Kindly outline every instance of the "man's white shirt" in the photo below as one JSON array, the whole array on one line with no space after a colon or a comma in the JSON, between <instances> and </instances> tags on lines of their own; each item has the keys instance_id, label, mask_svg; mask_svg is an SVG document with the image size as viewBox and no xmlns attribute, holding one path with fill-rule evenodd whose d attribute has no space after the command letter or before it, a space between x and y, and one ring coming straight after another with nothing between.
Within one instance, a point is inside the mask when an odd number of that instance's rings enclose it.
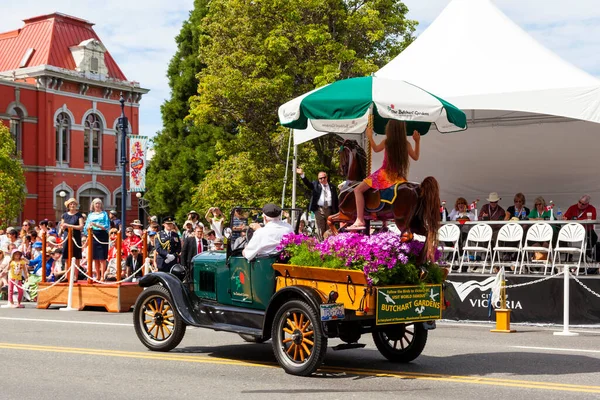
<instances>
[{"instance_id":1,"label":"man's white shirt","mask_svg":"<svg viewBox=\"0 0 600 400\"><path fill-rule=\"evenodd\" d=\"M244 255L249 261L258 256L274 253L277 247L280 243L283 236L294 231L293 230L292 226L285 222L278 220L268 222L263 228L257 230L253 235L250 241L243 252Z\"/></svg>"}]
</instances>

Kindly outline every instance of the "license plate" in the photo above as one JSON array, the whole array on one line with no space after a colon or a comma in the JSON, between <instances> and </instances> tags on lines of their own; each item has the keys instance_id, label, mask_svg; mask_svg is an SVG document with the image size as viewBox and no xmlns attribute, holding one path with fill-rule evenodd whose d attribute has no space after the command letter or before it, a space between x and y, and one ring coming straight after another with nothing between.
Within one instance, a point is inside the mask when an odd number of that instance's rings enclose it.
<instances>
[{"instance_id":1,"label":"license plate","mask_svg":"<svg viewBox=\"0 0 600 400\"><path fill-rule=\"evenodd\" d=\"M320 304L321 321L329 321L340 320L345 318L345 313L344 304L340 303L334 303L330 304Z\"/></svg>"}]
</instances>

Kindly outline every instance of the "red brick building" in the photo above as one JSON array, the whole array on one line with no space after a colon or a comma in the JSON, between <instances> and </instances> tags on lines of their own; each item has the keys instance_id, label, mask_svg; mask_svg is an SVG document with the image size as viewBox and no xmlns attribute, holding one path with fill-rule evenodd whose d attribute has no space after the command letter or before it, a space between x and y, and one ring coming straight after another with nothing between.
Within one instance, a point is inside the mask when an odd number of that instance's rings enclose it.
<instances>
[{"instance_id":1,"label":"red brick building","mask_svg":"<svg viewBox=\"0 0 600 400\"><path fill-rule=\"evenodd\" d=\"M139 83L127 79L92 28L93 24L84 20L58 13L54 13L24 20L25 25L20 29L0 34L0 121L9 127L22 158L26 178L27 196L21 219L58 218L64 210L63 200L70 197L78 198L82 212L87 212L92 198L99 197L104 200L105 208L121 210L120 133L118 122L121 112L119 100L121 92L125 100L125 112L129 120L128 133L138 134L140 99L149 90L140 87ZM127 222L137 218L137 197L127 194L127 207Z\"/></svg>"}]
</instances>

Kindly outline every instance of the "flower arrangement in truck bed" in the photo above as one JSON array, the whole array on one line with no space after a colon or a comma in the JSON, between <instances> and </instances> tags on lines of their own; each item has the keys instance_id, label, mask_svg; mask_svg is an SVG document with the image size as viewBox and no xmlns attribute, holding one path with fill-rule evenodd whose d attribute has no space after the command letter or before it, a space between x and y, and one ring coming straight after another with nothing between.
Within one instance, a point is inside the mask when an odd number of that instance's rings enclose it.
<instances>
[{"instance_id":1,"label":"flower arrangement in truck bed","mask_svg":"<svg viewBox=\"0 0 600 400\"><path fill-rule=\"evenodd\" d=\"M417 265L416 261L424 246L423 242L412 240L403 242L400 235L390 232L385 232L369 236L353 233L343 233L330 237L320 244L315 238L300 234L291 233L284 236L278 248L281 253L282 260L288 260L289 264L304 266L312 266L325 268L359 270L363 271L370 285L380 285L433 283L437 284L443 281L447 272L436 263L428 262L423 265ZM436 252L436 261L440 254Z\"/></svg>"}]
</instances>

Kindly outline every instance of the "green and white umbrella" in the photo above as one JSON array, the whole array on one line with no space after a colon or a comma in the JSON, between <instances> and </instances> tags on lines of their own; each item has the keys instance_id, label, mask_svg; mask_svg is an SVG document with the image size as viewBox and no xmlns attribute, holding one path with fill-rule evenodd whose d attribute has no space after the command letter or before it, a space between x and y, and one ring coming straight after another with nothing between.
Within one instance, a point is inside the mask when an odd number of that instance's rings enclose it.
<instances>
[{"instance_id":1,"label":"green and white umbrella","mask_svg":"<svg viewBox=\"0 0 600 400\"><path fill-rule=\"evenodd\" d=\"M408 82L374 77L361 77L338 81L305 94L290 101L281 106L278 111L280 122L283 126L295 129L305 129L311 125L316 131L338 133L363 133L367 127L369 115L374 114L374 131L383 135L385 125L390 118L407 122L409 135L415 128L423 134L428 131L431 123L435 124L438 131L445 133L465 130L467 126L466 115L458 108L438 97Z\"/></svg>"}]
</instances>

